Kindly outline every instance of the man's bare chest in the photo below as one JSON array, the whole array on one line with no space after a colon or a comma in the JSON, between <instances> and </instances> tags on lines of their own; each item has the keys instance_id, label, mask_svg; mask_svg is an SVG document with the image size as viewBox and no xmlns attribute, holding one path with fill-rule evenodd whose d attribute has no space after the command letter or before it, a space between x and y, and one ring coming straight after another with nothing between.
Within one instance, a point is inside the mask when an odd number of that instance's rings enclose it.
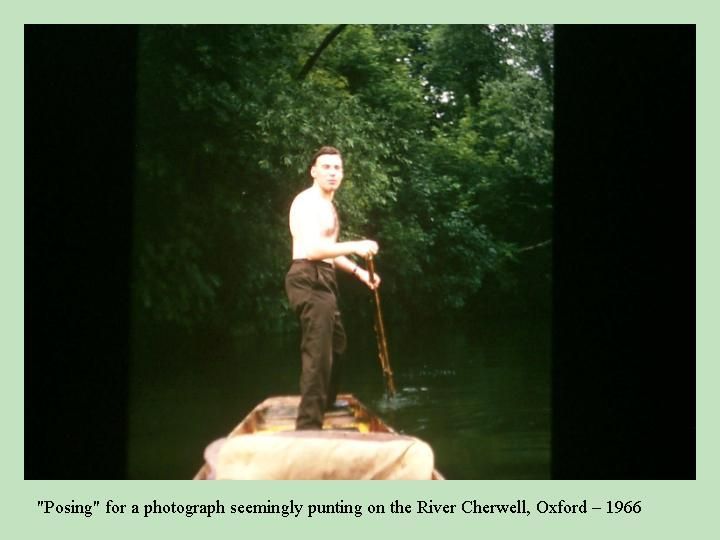
<instances>
[{"instance_id":1,"label":"man's bare chest","mask_svg":"<svg viewBox=\"0 0 720 540\"><path fill-rule=\"evenodd\" d=\"M330 202L319 207L319 213L318 217L322 234L327 237L337 238L339 231L339 219L334 204Z\"/></svg>"}]
</instances>

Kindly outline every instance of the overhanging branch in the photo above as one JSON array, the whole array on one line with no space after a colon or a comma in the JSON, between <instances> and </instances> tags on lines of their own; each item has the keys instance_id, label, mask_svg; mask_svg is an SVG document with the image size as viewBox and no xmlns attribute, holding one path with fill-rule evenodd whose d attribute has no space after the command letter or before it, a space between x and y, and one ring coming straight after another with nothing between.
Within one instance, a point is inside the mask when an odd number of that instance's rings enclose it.
<instances>
[{"instance_id":1,"label":"overhanging branch","mask_svg":"<svg viewBox=\"0 0 720 540\"><path fill-rule=\"evenodd\" d=\"M535 249L542 247L552 242L552 241L553 240L549 239L544 241L537 244L520 248L517 251L518 253Z\"/></svg>"},{"instance_id":2,"label":"overhanging branch","mask_svg":"<svg viewBox=\"0 0 720 540\"><path fill-rule=\"evenodd\" d=\"M346 28L347 24L340 24L331 30L311 57L306 62L302 69L295 78L299 81L302 81L314 66L321 54L337 36L341 32Z\"/></svg>"}]
</instances>

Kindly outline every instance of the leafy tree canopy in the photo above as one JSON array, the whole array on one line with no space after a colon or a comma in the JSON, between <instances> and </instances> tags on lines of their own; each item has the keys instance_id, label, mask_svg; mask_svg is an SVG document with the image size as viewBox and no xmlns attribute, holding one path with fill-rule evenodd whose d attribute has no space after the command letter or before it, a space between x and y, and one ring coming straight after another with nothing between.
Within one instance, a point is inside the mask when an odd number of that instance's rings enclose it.
<instances>
[{"instance_id":1,"label":"leafy tree canopy","mask_svg":"<svg viewBox=\"0 0 720 540\"><path fill-rule=\"evenodd\" d=\"M283 281L291 253L287 216L292 197L308 185L307 162L316 148L327 143L339 147L345 155L346 180L336 199L346 238L373 237L382 245L377 267L384 277L383 293L391 321L469 317L482 304L534 306L548 289L552 172L552 26L484 25L247 25L243 26L146 26L140 32L136 199L136 261L134 285L138 317L195 328L210 326L233 331L280 331L295 323L284 298ZM367 296L360 287L347 287L348 313L364 313Z\"/></svg>"}]
</instances>

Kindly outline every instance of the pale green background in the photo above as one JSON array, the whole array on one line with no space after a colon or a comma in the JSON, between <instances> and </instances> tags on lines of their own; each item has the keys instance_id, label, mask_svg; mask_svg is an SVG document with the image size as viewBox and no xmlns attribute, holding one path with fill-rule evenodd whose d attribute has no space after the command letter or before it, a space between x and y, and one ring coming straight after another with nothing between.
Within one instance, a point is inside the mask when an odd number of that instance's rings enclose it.
<instances>
[{"instance_id":1,"label":"pale green background","mask_svg":"<svg viewBox=\"0 0 720 540\"><path fill-rule=\"evenodd\" d=\"M719 296L709 280L719 275L715 233L719 225L715 206L719 187L710 160L717 154L718 96L717 54L717 19L697 2L680 2L664 8L655 1L608 1L579 8L577 1L555 2L489 3L445 1L424 7L413 1L307 2L253 2L249 7L238 1L188 3L129 0L102 5L98 2L30 2L3 15L0 52L3 67L2 104L3 165L7 172L0 183L0 237L2 241L3 265L0 352L4 361L1 381L3 442L0 446L5 471L2 483L2 529L13 537L62 538L141 538L160 533L175 538L200 538L212 532L233 537L280 536L340 535L344 538L393 537L409 535L422 538L498 534L492 538L512 537L587 538L706 538L717 530L715 509L717 470L717 362L717 322L711 319ZM615 22L698 23L697 85L698 109L697 273L702 294L697 294L698 399L697 481L576 481L320 482L23 481L23 248L23 23L167 23L190 22L291 22L314 23L359 22L497 22L610 23ZM643 512L638 515L608 515L599 511L583 517L533 514L529 517L455 515L443 516L344 516L294 519L271 516L249 517L226 515L213 518L172 516L145 519L131 515L108 517L99 511L95 517L42 515L36 501L43 499L82 502L113 500L125 504L153 502L204 503L219 499L225 504L276 502L332 503L341 499L350 504L389 503L396 499L409 505L422 498L441 503L459 503L470 498L496 504L526 498L531 509L538 500L589 501L590 505L602 506L607 499L642 500ZM692 362L690 343L687 357L678 361Z\"/></svg>"}]
</instances>

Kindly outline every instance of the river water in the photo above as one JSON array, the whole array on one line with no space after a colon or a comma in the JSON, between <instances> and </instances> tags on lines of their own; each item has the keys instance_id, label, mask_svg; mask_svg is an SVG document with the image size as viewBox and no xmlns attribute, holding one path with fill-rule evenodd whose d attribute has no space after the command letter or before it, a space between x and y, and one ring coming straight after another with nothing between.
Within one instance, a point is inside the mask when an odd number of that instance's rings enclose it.
<instances>
[{"instance_id":1,"label":"river water","mask_svg":"<svg viewBox=\"0 0 720 540\"><path fill-rule=\"evenodd\" d=\"M373 331L348 330L349 346L341 391L354 394L398 431L424 439L434 449L437 469L449 479L546 479L550 474L550 328L547 321L515 321L478 324L473 331L423 329L401 332L388 327L388 340L397 393L393 399L386 397ZM229 432L252 408L269 395L298 394L299 362L298 336L232 339L215 336L180 337L146 332L136 343L130 373L128 477L135 479L190 479L201 465L204 446Z\"/></svg>"}]
</instances>

